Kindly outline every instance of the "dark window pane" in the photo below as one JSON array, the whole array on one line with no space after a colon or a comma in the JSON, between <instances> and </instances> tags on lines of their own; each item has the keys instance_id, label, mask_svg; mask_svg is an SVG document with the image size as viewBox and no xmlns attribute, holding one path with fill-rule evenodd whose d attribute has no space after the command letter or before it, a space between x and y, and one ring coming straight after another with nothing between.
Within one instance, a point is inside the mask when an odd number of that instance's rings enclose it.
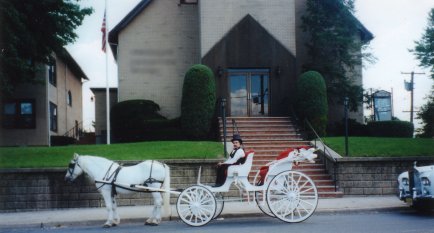
<instances>
[{"instance_id":1,"label":"dark window pane","mask_svg":"<svg viewBox=\"0 0 434 233\"><path fill-rule=\"evenodd\" d=\"M16 103L5 103L3 112L5 116L6 115L15 115L16 113Z\"/></svg>"}]
</instances>

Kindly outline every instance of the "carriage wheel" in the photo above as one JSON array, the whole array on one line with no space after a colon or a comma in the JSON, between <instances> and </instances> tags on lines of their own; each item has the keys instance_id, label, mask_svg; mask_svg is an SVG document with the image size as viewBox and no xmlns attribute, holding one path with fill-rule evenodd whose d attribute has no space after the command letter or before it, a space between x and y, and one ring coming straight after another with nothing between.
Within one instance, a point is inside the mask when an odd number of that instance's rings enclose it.
<instances>
[{"instance_id":1,"label":"carriage wheel","mask_svg":"<svg viewBox=\"0 0 434 233\"><path fill-rule=\"evenodd\" d=\"M275 216L270 210L267 203L266 204L266 199L264 199L265 193L265 191L256 191L255 194L255 200L257 204L257 205L262 212L267 215L271 217L275 217Z\"/></svg>"},{"instance_id":2,"label":"carriage wheel","mask_svg":"<svg viewBox=\"0 0 434 233\"><path fill-rule=\"evenodd\" d=\"M215 193L215 197L217 206L216 207L216 211L214 215L213 219L217 218L222 212L224 207L224 196L220 193Z\"/></svg>"},{"instance_id":3,"label":"carriage wheel","mask_svg":"<svg viewBox=\"0 0 434 233\"><path fill-rule=\"evenodd\" d=\"M273 178L269 184L266 195L267 203L270 210L276 217L285 222L300 222L305 220L313 214L318 204L318 196L317 189L313 181L305 174L297 171L284 171Z\"/></svg>"},{"instance_id":4,"label":"carriage wheel","mask_svg":"<svg viewBox=\"0 0 434 233\"><path fill-rule=\"evenodd\" d=\"M190 187L186 189L179 195L176 206L178 214L182 221L191 226L202 226L206 224L213 219L214 215L215 217L217 203L213 193L206 188L202 186L195 185Z\"/></svg>"}]
</instances>

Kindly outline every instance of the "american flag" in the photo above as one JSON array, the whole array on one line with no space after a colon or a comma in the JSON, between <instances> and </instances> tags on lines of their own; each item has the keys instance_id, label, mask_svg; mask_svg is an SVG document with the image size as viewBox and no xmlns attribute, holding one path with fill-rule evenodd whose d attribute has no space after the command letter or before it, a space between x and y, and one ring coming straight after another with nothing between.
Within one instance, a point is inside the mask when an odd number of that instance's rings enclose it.
<instances>
[{"instance_id":1,"label":"american flag","mask_svg":"<svg viewBox=\"0 0 434 233\"><path fill-rule=\"evenodd\" d=\"M106 52L106 12L104 12L104 16L101 29L102 35L102 51L105 52Z\"/></svg>"}]
</instances>

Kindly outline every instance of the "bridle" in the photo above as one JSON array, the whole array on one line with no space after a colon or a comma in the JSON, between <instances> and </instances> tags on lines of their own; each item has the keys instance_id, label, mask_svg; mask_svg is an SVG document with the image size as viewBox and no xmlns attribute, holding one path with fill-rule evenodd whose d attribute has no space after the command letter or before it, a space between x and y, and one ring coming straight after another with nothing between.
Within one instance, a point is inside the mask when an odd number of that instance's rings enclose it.
<instances>
[{"instance_id":1,"label":"bridle","mask_svg":"<svg viewBox=\"0 0 434 233\"><path fill-rule=\"evenodd\" d=\"M81 168L79 164L78 163L78 159L79 158L75 159L71 162L69 163L67 171L70 175L72 177L74 173L76 166L77 166Z\"/></svg>"}]
</instances>

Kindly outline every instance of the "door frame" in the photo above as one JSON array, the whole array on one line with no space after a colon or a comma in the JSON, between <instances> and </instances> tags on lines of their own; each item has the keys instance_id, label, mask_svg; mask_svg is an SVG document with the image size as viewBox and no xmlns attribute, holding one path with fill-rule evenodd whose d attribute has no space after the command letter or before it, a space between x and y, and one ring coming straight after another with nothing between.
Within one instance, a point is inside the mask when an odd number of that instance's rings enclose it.
<instances>
[{"instance_id":1,"label":"door frame","mask_svg":"<svg viewBox=\"0 0 434 233\"><path fill-rule=\"evenodd\" d=\"M252 76L257 75L267 75L267 86L268 92L266 95L268 96L267 101L267 106L262 116L267 116L270 115L270 111L271 103L270 105L271 97L271 92L270 88L271 84L270 75L271 77L270 69L266 68L231 68L226 71L227 84L228 90L226 94L228 102L228 115L232 115L232 109L231 86L231 77L233 74L237 75L243 75L246 79L246 88L247 94L246 99L247 103L246 110L246 116L250 117L251 116L260 116L262 115L256 115L252 114L252 106L253 102L252 93Z\"/></svg>"}]
</instances>

